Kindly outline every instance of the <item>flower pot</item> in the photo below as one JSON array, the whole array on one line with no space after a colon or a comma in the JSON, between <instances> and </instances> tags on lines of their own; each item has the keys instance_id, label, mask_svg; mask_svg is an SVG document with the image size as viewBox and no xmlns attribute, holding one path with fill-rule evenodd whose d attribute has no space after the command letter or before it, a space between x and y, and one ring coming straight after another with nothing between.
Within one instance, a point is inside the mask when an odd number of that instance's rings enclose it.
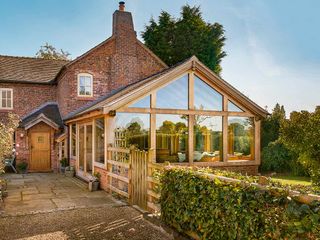
<instances>
[{"instance_id":1,"label":"flower pot","mask_svg":"<svg viewBox=\"0 0 320 240\"><path fill-rule=\"evenodd\" d=\"M89 184L89 191L97 191L99 187L99 181L90 181Z\"/></svg>"},{"instance_id":2,"label":"flower pot","mask_svg":"<svg viewBox=\"0 0 320 240\"><path fill-rule=\"evenodd\" d=\"M74 177L75 175L75 171L73 170L67 170L66 168L65 172L65 176L70 177Z\"/></svg>"},{"instance_id":3,"label":"flower pot","mask_svg":"<svg viewBox=\"0 0 320 240\"><path fill-rule=\"evenodd\" d=\"M65 173L65 167L60 166L60 173Z\"/></svg>"}]
</instances>

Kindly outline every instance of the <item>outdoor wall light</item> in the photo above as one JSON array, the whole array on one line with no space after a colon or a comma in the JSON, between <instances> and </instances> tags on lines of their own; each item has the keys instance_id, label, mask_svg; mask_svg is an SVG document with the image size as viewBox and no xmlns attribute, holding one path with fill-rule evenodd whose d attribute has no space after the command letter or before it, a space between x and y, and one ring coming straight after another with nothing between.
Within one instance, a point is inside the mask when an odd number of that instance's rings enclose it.
<instances>
[{"instance_id":1,"label":"outdoor wall light","mask_svg":"<svg viewBox=\"0 0 320 240\"><path fill-rule=\"evenodd\" d=\"M20 138L23 138L24 137L24 133L21 133L20 136Z\"/></svg>"}]
</instances>

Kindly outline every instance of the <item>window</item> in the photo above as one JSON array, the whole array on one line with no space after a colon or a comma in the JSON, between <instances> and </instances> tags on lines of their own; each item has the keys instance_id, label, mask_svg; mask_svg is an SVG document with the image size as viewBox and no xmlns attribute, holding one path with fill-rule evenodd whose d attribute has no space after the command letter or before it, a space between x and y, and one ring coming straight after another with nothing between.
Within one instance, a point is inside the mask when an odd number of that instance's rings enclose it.
<instances>
[{"instance_id":1,"label":"window","mask_svg":"<svg viewBox=\"0 0 320 240\"><path fill-rule=\"evenodd\" d=\"M233 112L243 112L243 110L241 109L236 105L232 102L230 101L228 101L228 111Z\"/></svg>"},{"instance_id":2,"label":"window","mask_svg":"<svg viewBox=\"0 0 320 240\"><path fill-rule=\"evenodd\" d=\"M149 143L150 139L150 114L124 113L117 113L115 118L115 122L113 140L113 146L118 147L129 147L133 145L137 148L141 150L148 150L150 145Z\"/></svg>"},{"instance_id":3,"label":"window","mask_svg":"<svg viewBox=\"0 0 320 240\"><path fill-rule=\"evenodd\" d=\"M194 106L196 110L205 110L222 111L222 107L223 99L222 95L219 93L214 89L199 78L195 75L194 88Z\"/></svg>"},{"instance_id":4,"label":"window","mask_svg":"<svg viewBox=\"0 0 320 240\"><path fill-rule=\"evenodd\" d=\"M150 108L150 95L149 95L145 97L136 102L129 106L131 108Z\"/></svg>"},{"instance_id":5,"label":"window","mask_svg":"<svg viewBox=\"0 0 320 240\"><path fill-rule=\"evenodd\" d=\"M93 79L92 75L88 74L85 74L83 73L78 75L78 96L87 97L92 97L93 95Z\"/></svg>"},{"instance_id":6,"label":"window","mask_svg":"<svg viewBox=\"0 0 320 240\"><path fill-rule=\"evenodd\" d=\"M100 118L95 120L95 157L95 161L100 163L104 163L104 128L105 130L104 123L104 118Z\"/></svg>"},{"instance_id":7,"label":"window","mask_svg":"<svg viewBox=\"0 0 320 240\"><path fill-rule=\"evenodd\" d=\"M254 122L253 118L245 117L228 117L228 160L254 160Z\"/></svg>"},{"instance_id":8,"label":"window","mask_svg":"<svg viewBox=\"0 0 320 240\"><path fill-rule=\"evenodd\" d=\"M71 153L72 157L75 157L76 155L76 124L72 124L71 127Z\"/></svg>"},{"instance_id":9,"label":"window","mask_svg":"<svg viewBox=\"0 0 320 240\"><path fill-rule=\"evenodd\" d=\"M218 116L210 117L212 116L195 115L194 134L194 157L193 155L194 162L213 162L222 161L222 154L223 150L222 145L223 140L222 137L222 116Z\"/></svg>"},{"instance_id":10,"label":"window","mask_svg":"<svg viewBox=\"0 0 320 240\"><path fill-rule=\"evenodd\" d=\"M0 88L0 109L12 109L13 107L13 90L11 89L4 88Z\"/></svg>"},{"instance_id":11,"label":"window","mask_svg":"<svg viewBox=\"0 0 320 240\"><path fill-rule=\"evenodd\" d=\"M184 115L157 114L156 117L156 162L162 163L166 161L173 162L188 162L188 123L188 116Z\"/></svg>"},{"instance_id":12,"label":"window","mask_svg":"<svg viewBox=\"0 0 320 240\"><path fill-rule=\"evenodd\" d=\"M188 75L184 75L184 76L164 87L163 88L158 90L156 94L156 107L158 108L171 109L188 109Z\"/></svg>"}]
</instances>

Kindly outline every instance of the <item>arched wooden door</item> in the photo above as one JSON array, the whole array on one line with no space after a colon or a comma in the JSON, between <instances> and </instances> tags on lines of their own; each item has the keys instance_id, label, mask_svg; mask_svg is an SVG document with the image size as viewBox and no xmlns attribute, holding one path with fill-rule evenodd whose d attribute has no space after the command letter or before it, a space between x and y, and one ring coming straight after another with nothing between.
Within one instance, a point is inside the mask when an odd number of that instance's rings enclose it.
<instances>
[{"instance_id":1,"label":"arched wooden door","mask_svg":"<svg viewBox=\"0 0 320 240\"><path fill-rule=\"evenodd\" d=\"M50 157L50 132L32 132L31 135L31 156L30 160L29 169L31 171L49 171L51 170Z\"/></svg>"}]
</instances>

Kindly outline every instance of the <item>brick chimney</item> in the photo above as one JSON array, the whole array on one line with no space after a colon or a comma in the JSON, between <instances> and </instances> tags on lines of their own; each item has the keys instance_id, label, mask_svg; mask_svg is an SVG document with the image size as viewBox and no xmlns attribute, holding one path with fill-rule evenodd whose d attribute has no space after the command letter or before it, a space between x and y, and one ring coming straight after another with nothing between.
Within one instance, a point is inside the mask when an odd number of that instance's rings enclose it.
<instances>
[{"instance_id":1,"label":"brick chimney","mask_svg":"<svg viewBox=\"0 0 320 240\"><path fill-rule=\"evenodd\" d=\"M121 1L119 4L119 10L116 10L113 15L113 36L115 39L115 52L113 60L112 69L114 78L114 82L118 87L127 85L139 79L137 52L137 41L132 18L132 13L125 11L125 3Z\"/></svg>"}]
</instances>

